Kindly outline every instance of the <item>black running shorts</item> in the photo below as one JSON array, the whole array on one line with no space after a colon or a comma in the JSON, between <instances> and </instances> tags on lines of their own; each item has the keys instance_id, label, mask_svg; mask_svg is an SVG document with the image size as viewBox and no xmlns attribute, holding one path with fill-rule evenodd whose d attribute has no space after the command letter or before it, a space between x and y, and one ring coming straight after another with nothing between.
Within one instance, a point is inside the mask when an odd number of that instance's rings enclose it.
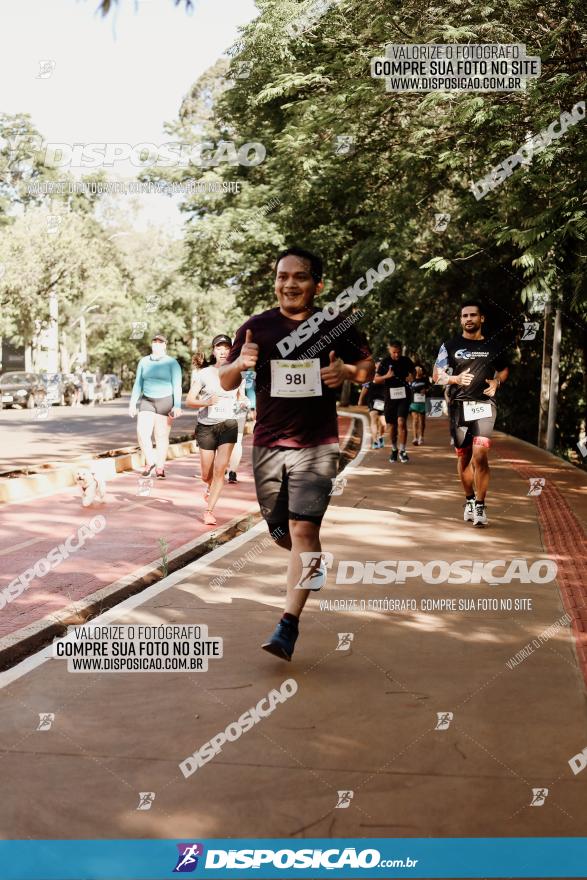
<instances>
[{"instance_id":1,"label":"black running shorts","mask_svg":"<svg viewBox=\"0 0 587 880\"><path fill-rule=\"evenodd\" d=\"M410 401L409 397L397 400L386 400L385 405L385 417L387 424L397 424L398 418L407 419L409 411Z\"/></svg>"},{"instance_id":2,"label":"black running shorts","mask_svg":"<svg viewBox=\"0 0 587 880\"><path fill-rule=\"evenodd\" d=\"M196 428L195 435L199 448L206 450L215 450L220 446L226 444L233 444L237 442L238 436L238 424L236 419L228 419L212 425L208 425L198 422Z\"/></svg>"},{"instance_id":3,"label":"black running shorts","mask_svg":"<svg viewBox=\"0 0 587 880\"><path fill-rule=\"evenodd\" d=\"M492 415L470 421L464 421L464 400L450 401L449 406L450 433L454 441L455 450L459 455L459 450L466 450L474 444L484 446L488 448L491 444L491 439L496 418L497 411L495 402L489 398L482 401L470 401L476 403L491 403Z\"/></svg>"}]
</instances>

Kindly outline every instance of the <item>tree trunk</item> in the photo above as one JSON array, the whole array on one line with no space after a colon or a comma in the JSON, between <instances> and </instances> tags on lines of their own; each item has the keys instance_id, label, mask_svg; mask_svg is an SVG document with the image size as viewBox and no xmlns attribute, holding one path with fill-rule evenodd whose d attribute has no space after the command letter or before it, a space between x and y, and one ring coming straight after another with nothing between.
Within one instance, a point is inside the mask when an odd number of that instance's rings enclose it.
<instances>
[{"instance_id":1,"label":"tree trunk","mask_svg":"<svg viewBox=\"0 0 587 880\"><path fill-rule=\"evenodd\" d=\"M550 392L550 386L552 335L552 305L550 299L545 303L544 317L542 365L539 410L539 415L537 445L542 448L546 448L546 440L548 416Z\"/></svg>"},{"instance_id":2,"label":"tree trunk","mask_svg":"<svg viewBox=\"0 0 587 880\"><path fill-rule=\"evenodd\" d=\"M61 371L65 373L71 373L71 356L68 347L68 340L66 331L62 329L61 338Z\"/></svg>"},{"instance_id":3,"label":"tree trunk","mask_svg":"<svg viewBox=\"0 0 587 880\"><path fill-rule=\"evenodd\" d=\"M560 308L556 308L555 321L552 350L550 392L547 427L546 446L547 451L553 452L556 440L556 422L558 402L560 347L562 332L562 313Z\"/></svg>"}]
</instances>

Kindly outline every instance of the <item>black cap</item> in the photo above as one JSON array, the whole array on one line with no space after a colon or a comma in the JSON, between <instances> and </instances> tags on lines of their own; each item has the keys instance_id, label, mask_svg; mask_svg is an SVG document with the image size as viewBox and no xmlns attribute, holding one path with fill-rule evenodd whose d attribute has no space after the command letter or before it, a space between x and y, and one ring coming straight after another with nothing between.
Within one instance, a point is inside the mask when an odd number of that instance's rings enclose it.
<instances>
[{"instance_id":1,"label":"black cap","mask_svg":"<svg viewBox=\"0 0 587 880\"><path fill-rule=\"evenodd\" d=\"M212 348L220 344L225 344L232 348L232 342L229 336L223 334L219 334L213 338L212 343Z\"/></svg>"}]
</instances>

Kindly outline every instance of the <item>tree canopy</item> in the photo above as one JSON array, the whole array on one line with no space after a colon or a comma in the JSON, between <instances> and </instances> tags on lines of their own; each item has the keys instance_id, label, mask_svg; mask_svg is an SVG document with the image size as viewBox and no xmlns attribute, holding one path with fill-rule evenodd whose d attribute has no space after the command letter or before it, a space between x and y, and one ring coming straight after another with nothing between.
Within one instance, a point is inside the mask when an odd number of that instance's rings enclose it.
<instances>
[{"instance_id":1,"label":"tree canopy","mask_svg":"<svg viewBox=\"0 0 587 880\"><path fill-rule=\"evenodd\" d=\"M391 333L430 366L443 338L455 331L457 306L464 297L477 296L488 305L489 325L508 336L515 367L505 392L502 426L535 442L545 295L563 311L562 373L559 424L562 448L574 447L585 402L587 354L584 238L587 228L584 180L585 132L580 121L482 199L476 200L470 186L581 100L585 90L584 4L557 0L547 6L534 0L509 0L502 4L446 2L432 6L422 0L375 0L367 5L345 0L308 19L307 14L316 4L291 0L258 0L260 15L245 27L228 60L217 63L196 82L179 111L174 131L193 142L207 140L263 143L268 155L256 168L221 164L212 172L220 179L241 181L241 194L205 201L187 198L187 257L183 271L233 289L246 313L273 303L271 261L280 246L298 244L319 252L326 262L327 300L388 255L394 259L397 271L363 302L363 325L377 354ZM387 43L525 43L527 55L541 56L543 73L520 92L389 93L370 73L370 59L384 54ZM534 341L521 341L524 320L540 322L541 328ZM194 166L173 172L176 179L209 176L211 172ZM438 230L436 214L451 215L445 231ZM290 27L305 13L305 28Z\"/></svg>"}]
</instances>

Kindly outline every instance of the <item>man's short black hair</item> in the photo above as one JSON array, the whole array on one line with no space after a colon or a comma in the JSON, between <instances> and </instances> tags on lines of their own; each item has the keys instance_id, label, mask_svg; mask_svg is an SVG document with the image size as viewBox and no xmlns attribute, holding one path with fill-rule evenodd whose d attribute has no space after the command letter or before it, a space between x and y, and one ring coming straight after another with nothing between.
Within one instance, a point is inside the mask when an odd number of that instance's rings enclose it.
<instances>
[{"instance_id":1,"label":"man's short black hair","mask_svg":"<svg viewBox=\"0 0 587 880\"><path fill-rule=\"evenodd\" d=\"M305 259L309 261L311 275L314 281L318 283L322 280L323 274L323 262L321 258L315 254L305 249L293 246L282 251L277 255L275 263L275 269L277 272L277 267L281 259L290 255Z\"/></svg>"},{"instance_id":2,"label":"man's short black hair","mask_svg":"<svg viewBox=\"0 0 587 880\"><path fill-rule=\"evenodd\" d=\"M461 315L464 308L469 307L474 307L478 308L480 315L485 316L485 310L483 304L478 300L471 299L463 301L460 307L459 311L459 315Z\"/></svg>"},{"instance_id":3,"label":"man's short black hair","mask_svg":"<svg viewBox=\"0 0 587 880\"><path fill-rule=\"evenodd\" d=\"M390 347L399 348L401 351L403 347L401 342L398 340L389 340L387 343L388 347Z\"/></svg>"}]
</instances>

